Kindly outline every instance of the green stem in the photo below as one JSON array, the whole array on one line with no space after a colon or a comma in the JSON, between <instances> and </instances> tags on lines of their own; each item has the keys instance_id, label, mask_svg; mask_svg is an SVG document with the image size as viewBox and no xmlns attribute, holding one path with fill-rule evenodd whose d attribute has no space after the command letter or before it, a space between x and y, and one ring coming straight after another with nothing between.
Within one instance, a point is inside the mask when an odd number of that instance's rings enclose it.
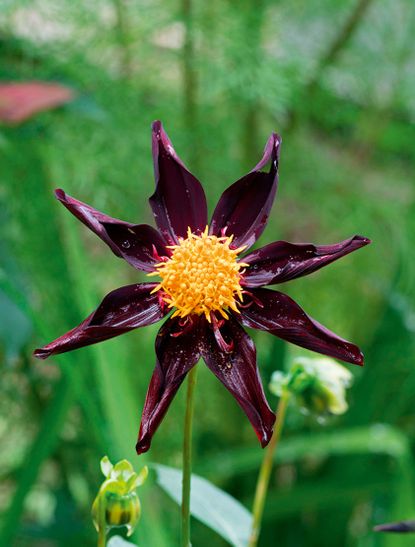
<instances>
[{"instance_id":1,"label":"green stem","mask_svg":"<svg viewBox=\"0 0 415 547\"><path fill-rule=\"evenodd\" d=\"M105 547L106 545L106 535L105 528L100 528L98 534L98 540L97 547Z\"/></svg>"},{"instance_id":2,"label":"green stem","mask_svg":"<svg viewBox=\"0 0 415 547\"><path fill-rule=\"evenodd\" d=\"M183 456L182 500L182 547L190 547L190 500L191 478L192 436L193 406L194 408L194 392L196 381L196 375L197 369L194 365L188 376L188 381L186 403L186 409L184 427Z\"/></svg>"},{"instance_id":3,"label":"green stem","mask_svg":"<svg viewBox=\"0 0 415 547\"><path fill-rule=\"evenodd\" d=\"M198 124L197 119L198 76L196 69L194 34L194 11L193 0L181 0L181 4L182 14L185 31L185 36L182 54L182 71L183 83L184 105L184 120L191 142L195 142ZM196 168L199 157L195 146L190 146L189 151L189 162L192 169Z\"/></svg>"},{"instance_id":4,"label":"green stem","mask_svg":"<svg viewBox=\"0 0 415 547\"><path fill-rule=\"evenodd\" d=\"M132 62L130 48L130 43L128 29L128 18L127 7L124 0L114 0L114 4L116 12L116 28L121 54L121 64L122 74L124 78L129 79L132 74Z\"/></svg>"},{"instance_id":5,"label":"green stem","mask_svg":"<svg viewBox=\"0 0 415 547\"><path fill-rule=\"evenodd\" d=\"M104 500L105 498L100 495L98 503L98 538L97 547L106 547L106 526L105 517L106 505Z\"/></svg>"},{"instance_id":6,"label":"green stem","mask_svg":"<svg viewBox=\"0 0 415 547\"><path fill-rule=\"evenodd\" d=\"M276 420L274 432L266 451L261 466L257 482L253 508L253 519L249 547L256 547L260 532L263 513L275 452L280 438L284 423L287 406L290 395L288 391L284 391L280 398L276 412Z\"/></svg>"}]
</instances>

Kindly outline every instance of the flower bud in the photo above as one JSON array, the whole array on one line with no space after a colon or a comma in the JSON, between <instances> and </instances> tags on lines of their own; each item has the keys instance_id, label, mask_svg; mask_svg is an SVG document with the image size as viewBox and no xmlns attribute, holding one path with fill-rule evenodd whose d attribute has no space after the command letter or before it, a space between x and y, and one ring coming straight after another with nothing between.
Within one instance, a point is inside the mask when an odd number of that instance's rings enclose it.
<instances>
[{"instance_id":1,"label":"flower bud","mask_svg":"<svg viewBox=\"0 0 415 547\"><path fill-rule=\"evenodd\" d=\"M344 367L328 357L314 358L298 357L292 364L290 371L286 374L276 370L271 378L270 389L275 395L279 396L287 389L296 399L302 411L319 416L330 414L340 415L347 411L348 407L346 400L346 388L352 384L352 374Z\"/></svg>"},{"instance_id":2,"label":"flower bud","mask_svg":"<svg viewBox=\"0 0 415 547\"><path fill-rule=\"evenodd\" d=\"M144 467L139 474L135 473L133 466L126 460L121 460L114 467L106 456L101 461L101 469L106 479L101 486L92 506L92 518L97 531L104 528L106 532L113 527L126 526L128 530L128 536L132 534L141 516L141 506L140 501L135 491L137 487L142 485L146 479L148 474L148 468Z\"/></svg>"}]
</instances>

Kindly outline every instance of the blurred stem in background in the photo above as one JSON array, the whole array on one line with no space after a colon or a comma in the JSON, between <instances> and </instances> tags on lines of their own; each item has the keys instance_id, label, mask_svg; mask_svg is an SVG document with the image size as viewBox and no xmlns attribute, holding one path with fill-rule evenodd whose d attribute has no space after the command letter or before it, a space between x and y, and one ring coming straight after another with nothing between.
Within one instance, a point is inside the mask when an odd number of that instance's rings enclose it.
<instances>
[{"instance_id":1,"label":"blurred stem in background","mask_svg":"<svg viewBox=\"0 0 415 547\"><path fill-rule=\"evenodd\" d=\"M192 0L182 0L182 14L185 31L184 43L182 53L183 86L184 108L184 123L188 133L189 143L192 143L189 152L189 162L194 170L197 166L197 149L194 145L196 138L198 122L197 119L197 87L198 89L197 75L195 67L194 24L193 20L194 18Z\"/></svg>"},{"instance_id":2,"label":"blurred stem in background","mask_svg":"<svg viewBox=\"0 0 415 547\"><path fill-rule=\"evenodd\" d=\"M197 132L197 74L195 68L194 26L193 21L194 17L192 0L181 0L182 17L185 29L185 35L182 53L182 68L184 107L184 123L188 133L189 142L194 143ZM188 375L188 381L186 401L186 409L184 425L182 485L182 514L181 543L182 547L190 547L190 506L192 442L192 427L194 403L194 393L197 370L195 365ZM189 155L189 161L192 168L197 168L197 150L196 146L190 146Z\"/></svg>"},{"instance_id":3,"label":"blurred stem in background","mask_svg":"<svg viewBox=\"0 0 415 547\"><path fill-rule=\"evenodd\" d=\"M125 0L113 0L116 13L116 29L115 27L120 49L120 63L122 76L126 79L130 79L132 75L132 62L130 48L130 42L127 22L128 18L127 10Z\"/></svg>"},{"instance_id":4,"label":"blurred stem in background","mask_svg":"<svg viewBox=\"0 0 415 547\"><path fill-rule=\"evenodd\" d=\"M344 22L338 33L330 44L326 52L322 57L313 76L308 85L308 91L312 91L315 87L323 72L326 67L334 63L338 55L350 41L371 4L373 0L357 0L355 7L351 12L349 16Z\"/></svg>"},{"instance_id":5,"label":"blurred stem in background","mask_svg":"<svg viewBox=\"0 0 415 547\"><path fill-rule=\"evenodd\" d=\"M182 496L182 547L190 547L190 502L191 480L191 475L192 467L191 463L192 451L192 428L194 404L194 393L196 381L197 369L195 365L188 374L188 381L186 401L186 409L184 425L183 458Z\"/></svg>"},{"instance_id":6,"label":"blurred stem in background","mask_svg":"<svg viewBox=\"0 0 415 547\"><path fill-rule=\"evenodd\" d=\"M373 0L358 0L354 8L345 20L334 38L332 42L330 42L326 51L317 63L315 70L308 83L301 91L293 110L289 112L287 117L288 121L285 130L288 132L294 128L298 120L304 116L305 112L302 103L305 105L312 99L320 82L325 69L336 62L340 54L350 42L367 12Z\"/></svg>"},{"instance_id":7,"label":"blurred stem in background","mask_svg":"<svg viewBox=\"0 0 415 547\"><path fill-rule=\"evenodd\" d=\"M257 77L257 71L261 70L262 52L261 42L264 12L264 0L246 0L244 12L244 32L246 43L246 52L249 52L250 59L249 64L253 68L252 81L255 81ZM259 115L261 108L258 98L251 83L252 87L247 103L244 119L243 129L244 133L243 138L244 147L243 154L244 162L246 162L247 166L251 164L252 159L257 157L258 153L258 143L260 142L259 133Z\"/></svg>"},{"instance_id":8,"label":"blurred stem in background","mask_svg":"<svg viewBox=\"0 0 415 547\"><path fill-rule=\"evenodd\" d=\"M256 547L259 537L262 519L273 463L275 457L275 453L282 431L283 427L290 394L289 390L284 390L280 398L276 411L276 422L274 432L270 442L266 450L261 466L257 482L253 506L253 514L252 529L248 547Z\"/></svg>"},{"instance_id":9,"label":"blurred stem in background","mask_svg":"<svg viewBox=\"0 0 415 547\"><path fill-rule=\"evenodd\" d=\"M292 394L295 404L305 413L313 415L321 421L329 415L341 415L347 411L346 390L351 386L353 377L347 369L329 357L307 358L298 356L292 363L287 374L279 370L274 372L269 388L271 392L280 397L276 412L276 420L274 432L263 458L258 478L253 507L252 529L248 547L256 547L259 537L266 499L273 463L276 458L275 452L282 432L288 404Z\"/></svg>"}]
</instances>

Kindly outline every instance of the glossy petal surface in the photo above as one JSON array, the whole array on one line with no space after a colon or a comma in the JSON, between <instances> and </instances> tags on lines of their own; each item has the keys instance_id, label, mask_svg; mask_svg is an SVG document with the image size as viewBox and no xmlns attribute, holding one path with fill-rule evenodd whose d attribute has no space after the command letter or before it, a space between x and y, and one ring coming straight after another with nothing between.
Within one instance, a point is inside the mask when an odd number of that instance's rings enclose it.
<instances>
[{"instance_id":1,"label":"glossy petal surface","mask_svg":"<svg viewBox=\"0 0 415 547\"><path fill-rule=\"evenodd\" d=\"M99 307L78 326L42 348L35 350L34 355L39 358L44 359L52 355L62 353L93 344L118 336L133 329L149 325L158 321L168 312L167 307L161 308L157 294L150 294L156 284L152 283L136 284L122 287L111 292L103 300Z\"/></svg>"},{"instance_id":2,"label":"glossy petal surface","mask_svg":"<svg viewBox=\"0 0 415 547\"><path fill-rule=\"evenodd\" d=\"M152 438L169 407L171 402L190 369L196 364L200 357L200 320L196 317L186 326L182 326L182 319L176 318L168 319L161 328L156 339L156 350L157 360L155 369L152 376L145 401L136 449L138 454L148 451L150 447Z\"/></svg>"},{"instance_id":3,"label":"glossy petal surface","mask_svg":"<svg viewBox=\"0 0 415 547\"><path fill-rule=\"evenodd\" d=\"M105 242L109 246L116 256L123 258L129 263L136 268L143 271L149 272L154 270L154 264L160 261L154 256L154 248L160 256L167 254L164 240L156 230L148 225L136 225L113 218L104 214L84 203L68 195L62 190L58 189L55 193L56 197L67 209Z\"/></svg>"},{"instance_id":4,"label":"glossy petal surface","mask_svg":"<svg viewBox=\"0 0 415 547\"><path fill-rule=\"evenodd\" d=\"M252 425L262 446L266 446L271 439L275 417L266 400L257 366L255 345L252 340L236 320L231 317L223 325L220 330L225 342L229 347L229 352L222 349L210 325L206 326L202 351L202 355L207 365L233 396L246 414Z\"/></svg>"},{"instance_id":5,"label":"glossy petal surface","mask_svg":"<svg viewBox=\"0 0 415 547\"><path fill-rule=\"evenodd\" d=\"M177 243L179 237L186 237L188 226L194 232L203 231L207 224L207 204L203 188L199 181L191 174L177 155L169 139L160 122L154 122L153 127L153 156L156 187L155 193L150 197L150 203L158 228L169 243Z\"/></svg>"},{"instance_id":6,"label":"glossy petal surface","mask_svg":"<svg viewBox=\"0 0 415 547\"><path fill-rule=\"evenodd\" d=\"M262 159L252 171L229 187L222 195L213 214L210 229L210 233L214 235L221 235L221 231L226 228L226 236L234 235L233 247L236 248L244 245L248 247L252 246L262 233L266 226L271 208L276 194L278 179L278 162L281 139L278 135L272 134L267 142ZM268 173L260 171L270 162L270 169Z\"/></svg>"},{"instance_id":7,"label":"glossy petal surface","mask_svg":"<svg viewBox=\"0 0 415 547\"><path fill-rule=\"evenodd\" d=\"M310 350L359 365L363 365L363 355L358 347L333 333L307 315L301 307L285 294L267 289L252 289L253 300L248 295L245 300L249 306L241 310L241 314L238 318L245 326L269 332L287 341Z\"/></svg>"},{"instance_id":8,"label":"glossy petal surface","mask_svg":"<svg viewBox=\"0 0 415 547\"><path fill-rule=\"evenodd\" d=\"M250 264L245 273L243 283L247 287L258 287L271 284L285 282L311 273L370 243L369 239L359 236L355 236L339 243L331 245L315 246L311 244L296 244L280 241L262 247L243 257L243 262Z\"/></svg>"}]
</instances>

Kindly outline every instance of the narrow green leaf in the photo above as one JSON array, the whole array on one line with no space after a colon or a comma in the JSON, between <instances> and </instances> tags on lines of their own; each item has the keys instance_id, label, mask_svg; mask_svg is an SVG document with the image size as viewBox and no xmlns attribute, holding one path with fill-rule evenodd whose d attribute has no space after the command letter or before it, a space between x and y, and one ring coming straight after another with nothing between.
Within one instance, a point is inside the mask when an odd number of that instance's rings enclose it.
<instances>
[{"instance_id":1,"label":"narrow green leaf","mask_svg":"<svg viewBox=\"0 0 415 547\"><path fill-rule=\"evenodd\" d=\"M243 547L247 545L251 527L252 515L240 502L202 477L192 474L191 485L191 514L217 533L235 547ZM157 471L157 482L161 487L176 503L181 504L182 488L182 472L177 469L159 464L151 466Z\"/></svg>"},{"instance_id":2,"label":"narrow green leaf","mask_svg":"<svg viewBox=\"0 0 415 547\"><path fill-rule=\"evenodd\" d=\"M0 289L0 316L8 319L0 322L0 343L4 346L6 363L10 364L18 355L21 350L28 341L32 331L32 326L30 320L8 296L4 291Z\"/></svg>"},{"instance_id":3,"label":"narrow green leaf","mask_svg":"<svg viewBox=\"0 0 415 547\"><path fill-rule=\"evenodd\" d=\"M0 532L0 545L10 545L19 524L25 498L36 479L40 467L43 461L51 454L58 442L59 434L63 427L67 413L73 401L72 385L64 375L58 385L55 391L55 395L44 416L41 423L41 428L28 454L25 462L22 467L16 491L4 519L2 528Z\"/></svg>"},{"instance_id":4,"label":"narrow green leaf","mask_svg":"<svg viewBox=\"0 0 415 547\"><path fill-rule=\"evenodd\" d=\"M297 461L305 457L326 457L336 455L365 454L379 454L388 455L395 459L403 458L409 454L409 442L406 436L396 428L385 424L377 424L371 426L345 429L309 435L300 435L285 439L275 456L275 461L282 463ZM264 453L256 447L248 448L223 452L198 464L197 470L204 475L212 473L217 477L228 477L258 469Z\"/></svg>"}]
</instances>

